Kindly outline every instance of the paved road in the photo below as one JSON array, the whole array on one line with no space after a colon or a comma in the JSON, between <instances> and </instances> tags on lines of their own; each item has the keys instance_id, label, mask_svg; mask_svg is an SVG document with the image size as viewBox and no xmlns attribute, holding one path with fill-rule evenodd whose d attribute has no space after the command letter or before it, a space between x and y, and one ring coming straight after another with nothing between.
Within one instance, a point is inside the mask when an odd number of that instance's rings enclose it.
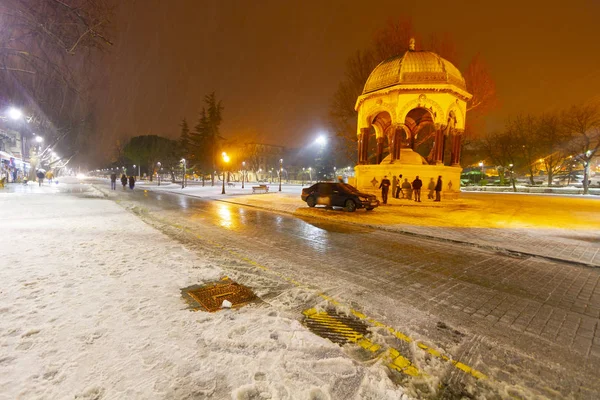
<instances>
[{"instance_id":1,"label":"paved road","mask_svg":"<svg viewBox=\"0 0 600 400\"><path fill-rule=\"evenodd\" d=\"M435 378L436 384L414 382L414 393L429 397L454 398L460 395L505 398L527 398L534 396L553 398L599 398L600 382L596 377L600 366L600 270L528 257L517 258L472 247L340 224L297 218L222 202L209 201L174 194L141 192L123 194L121 201L141 214L148 222L162 227L163 231L189 243L191 248L212 254L215 261L243 282L250 275L262 277L262 286L254 288L264 300L276 305L282 292L295 289L281 276L300 282L326 294L488 375L491 379L481 382L449 365L431 358L413 344L405 348L414 363ZM319 298L298 296L297 304L281 304L293 311L315 306ZM374 328L374 335L385 342L391 340L384 330ZM266 272L252 266L248 260L265 267Z\"/></svg>"}]
</instances>

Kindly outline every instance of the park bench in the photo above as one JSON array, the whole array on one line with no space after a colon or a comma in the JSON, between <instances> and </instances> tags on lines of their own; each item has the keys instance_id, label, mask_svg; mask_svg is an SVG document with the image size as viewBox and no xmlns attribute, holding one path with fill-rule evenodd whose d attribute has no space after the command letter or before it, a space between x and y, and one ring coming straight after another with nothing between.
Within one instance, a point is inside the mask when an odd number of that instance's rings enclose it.
<instances>
[{"instance_id":1,"label":"park bench","mask_svg":"<svg viewBox=\"0 0 600 400\"><path fill-rule=\"evenodd\" d=\"M264 184L260 184L262 185L254 186L252 188L252 193L268 193L269 189L268 185Z\"/></svg>"},{"instance_id":2,"label":"park bench","mask_svg":"<svg viewBox=\"0 0 600 400\"><path fill-rule=\"evenodd\" d=\"M227 186L230 187L235 187L235 183L231 182L227 182Z\"/></svg>"}]
</instances>

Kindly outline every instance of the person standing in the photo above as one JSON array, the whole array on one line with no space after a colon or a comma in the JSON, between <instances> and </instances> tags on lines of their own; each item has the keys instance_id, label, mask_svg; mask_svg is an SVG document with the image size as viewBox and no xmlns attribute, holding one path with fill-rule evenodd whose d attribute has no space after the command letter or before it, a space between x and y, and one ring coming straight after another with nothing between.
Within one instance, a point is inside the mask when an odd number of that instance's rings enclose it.
<instances>
[{"instance_id":1,"label":"person standing","mask_svg":"<svg viewBox=\"0 0 600 400\"><path fill-rule=\"evenodd\" d=\"M40 186L42 186L45 175L41 170L38 170L37 174L36 175L38 179L39 185Z\"/></svg>"},{"instance_id":2,"label":"person standing","mask_svg":"<svg viewBox=\"0 0 600 400\"><path fill-rule=\"evenodd\" d=\"M382 198L383 204L387 204L388 194L389 188L391 184L389 179L385 175L381 182L379 187L382 191Z\"/></svg>"},{"instance_id":3,"label":"person standing","mask_svg":"<svg viewBox=\"0 0 600 400\"><path fill-rule=\"evenodd\" d=\"M434 199L435 184L434 179L434 178L430 178L430 183L429 181L428 188L429 192L428 195L428 199Z\"/></svg>"},{"instance_id":4,"label":"person standing","mask_svg":"<svg viewBox=\"0 0 600 400\"><path fill-rule=\"evenodd\" d=\"M442 185L443 185L442 180L442 176L438 176L438 178L437 182L435 186L435 200L433 200L437 202L441 201L441 197Z\"/></svg>"},{"instance_id":5,"label":"person standing","mask_svg":"<svg viewBox=\"0 0 600 400\"><path fill-rule=\"evenodd\" d=\"M416 202L421 202L420 198L420 194L422 185L422 181L419 178L419 176L416 176L416 178L412 183L412 187L414 195L414 197Z\"/></svg>"},{"instance_id":6,"label":"person standing","mask_svg":"<svg viewBox=\"0 0 600 400\"><path fill-rule=\"evenodd\" d=\"M391 188L392 186L392 197L396 197L395 194L397 190L398 184L399 183L396 176L393 176L392 183Z\"/></svg>"},{"instance_id":7,"label":"person standing","mask_svg":"<svg viewBox=\"0 0 600 400\"><path fill-rule=\"evenodd\" d=\"M402 198L405 198L409 200L412 199L412 187L410 183L406 177L404 181L402 184L402 191L403 195Z\"/></svg>"},{"instance_id":8,"label":"person standing","mask_svg":"<svg viewBox=\"0 0 600 400\"><path fill-rule=\"evenodd\" d=\"M398 177L397 188L396 186L395 192L393 192L394 197L398 199L400 197L401 187L401 183L403 175L401 173Z\"/></svg>"},{"instance_id":9,"label":"person standing","mask_svg":"<svg viewBox=\"0 0 600 400\"><path fill-rule=\"evenodd\" d=\"M126 175L124 174L122 174L121 179L120 178L124 191L127 185L128 180Z\"/></svg>"},{"instance_id":10,"label":"person standing","mask_svg":"<svg viewBox=\"0 0 600 400\"><path fill-rule=\"evenodd\" d=\"M110 176L111 184L111 188L112 190L116 190L116 181L117 177L116 173L113 172Z\"/></svg>"},{"instance_id":11,"label":"person standing","mask_svg":"<svg viewBox=\"0 0 600 400\"><path fill-rule=\"evenodd\" d=\"M135 178L133 176L129 176L129 186L131 190L133 190L135 185Z\"/></svg>"}]
</instances>

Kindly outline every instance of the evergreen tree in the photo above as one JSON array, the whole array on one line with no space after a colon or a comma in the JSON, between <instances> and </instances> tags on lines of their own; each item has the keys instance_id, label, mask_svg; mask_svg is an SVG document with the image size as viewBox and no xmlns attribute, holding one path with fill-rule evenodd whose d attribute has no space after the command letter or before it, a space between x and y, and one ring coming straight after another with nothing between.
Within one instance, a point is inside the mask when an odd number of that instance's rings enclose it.
<instances>
[{"instance_id":1,"label":"evergreen tree","mask_svg":"<svg viewBox=\"0 0 600 400\"><path fill-rule=\"evenodd\" d=\"M220 101L217 101L215 93L213 92L205 97L205 107L202 108L198 123L195 127L194 131L190 136L191 145L195 152L195 161L203 172L210 171L212 184L213 186L215 178L214 172L220 164L219 151L219 142L222 138L219 131L219 127L222 121L222 115L223 107Z\"/></svg>"},{"instance_id":2,"label":"evergreen tree","mask_svg":"<svg viewBox=\"0 0 600 400\"><path fill-rule=\"evenodd\" d=\"M184 117L180 125L181 129L181 133L179 141L179 145L181 149L181 153L183 154L184 158L189 159L193 158L193 153L191 143L190 133L187 121Z\"/></svg>"}]
</instances>

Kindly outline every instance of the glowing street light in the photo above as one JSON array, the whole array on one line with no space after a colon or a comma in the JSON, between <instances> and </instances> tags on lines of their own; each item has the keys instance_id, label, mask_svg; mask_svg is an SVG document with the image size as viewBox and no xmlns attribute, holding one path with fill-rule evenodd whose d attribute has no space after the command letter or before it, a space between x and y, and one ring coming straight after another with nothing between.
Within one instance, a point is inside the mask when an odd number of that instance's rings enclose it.
<instances>
[{"instance_id":1,"label":"glowing street light","mask_svg":"<svg viewBox=\"0 0 600 400\"><path fill-rule=\"evenodd\" d=\"M244 160L242 163L243 168L242 171L242 189L244 189L244 183L245 173L246 163Z\"/></svg>"},{"instance_id":2,"label":"glowing street light","mask_svg":"<svg viewBox=\"0 0 600 400\"><path fill-rule=\"evenodd\" d=\"M185 158L182 158L180 162L182 163L183 170L182 183L182 190L185 186L185 182L186 170L186 162Z\"/></svg>"},{"instance_id":3,"label":"glowing street light","mask_svg":"<svg viewBox=\"0 0 600 400\"><path fill-rule=\"evenodd\" d=\"M281 185L282 173L282 167L283 159L280 159L279 162L280 166L279 164L279 191L280 193L282 189Z\"/></svg>"},{"instance_id":4,"label":"glowing street light","mask_svg":"<svg viewBox=\"0 0 600 400\"><path fill-rule=\"evenodd\" d=\"M157 162L157 174L158 182L158 186L160 186L161 182L161 177L160 172L161 166L161 162L159 162L161 161Z\"/></svg>"},{"instance_id":5,"label":"glowing street light","mask_svg":"<svg viewBox=\"0 0 600 400\"><path fill-rule=\"evenodd\" d=\"M35 139L36 142L38 143L42 143L44 140L44 138L40 136L36 136Z\"/></svg>"},{"instance_id":6,"label":"glowing street light","mask_svg":"<svg viewBox=\"0 0 600 400\"><path fill-rule=\"evenodd\" d=\"M327 139L325 135L320 135L315 141L315 143L320 144L318 145L325 146L327 143Z\"/></svg>"},{"instance_id":7,"label":"glowing street light","mask_svg":"<svg viewBox=\"0 0 600 400\"><path fill-rule=\"evenodd\" d=\"M222 193L220 194L226 194L225 189L225 181L226 177L225 176L226 170L226 166L230 159L226 152L224 152L222 153L223 163L223 176L222 189Z\"/></svg>"},{"instance_id":8,"label":"glowing street light","mask_svg":"<svg viewBox=\"0 0 600 400\"><path fill-rule=\"evenodd\" d=\"M8 114L10 118L14 120L18 120L22 118L23 114L21 110L13 107L12 107L8 110Z\"/></svg>"}]
</instances>

